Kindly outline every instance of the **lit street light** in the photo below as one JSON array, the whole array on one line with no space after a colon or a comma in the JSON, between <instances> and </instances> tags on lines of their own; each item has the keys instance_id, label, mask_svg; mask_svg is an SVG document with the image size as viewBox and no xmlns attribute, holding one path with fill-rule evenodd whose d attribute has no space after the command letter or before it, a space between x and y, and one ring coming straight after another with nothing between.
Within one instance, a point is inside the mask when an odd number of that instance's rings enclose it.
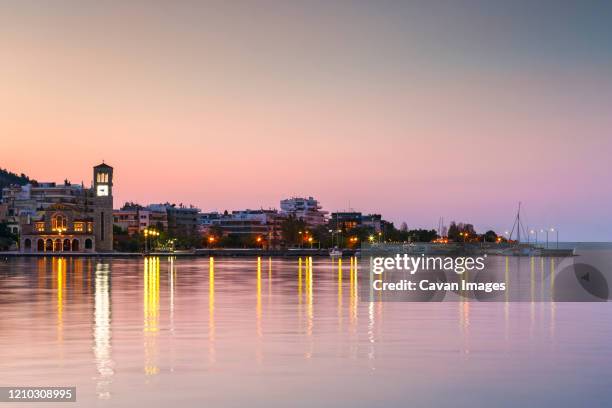
<instances>
[{"instance_id":1,"label":"lit street light","mask_svg":"<svg viewBox=\"0 0 612 408\"><path fill-rule=\"evenodd\" d=\"M541 229L540 232L544 233L545 231L546 235L546 247L548 250L549 239L548 234L549 230L548 229L546 230Z\"/></svg>"},{"instance_id":2,"label":"lit street light","mask_svg":"<svg viewBox=\"0 0 612 408\"><path fill-rule=\"evenodd\" d=\"M556 234L556 247L558 250L559 246L559 237L558 233L559 235L558 229L552 228L550 228L551 233L552 232L555 232Z\"/></svg>"},{"instance_id":3,"label":"lit street light","mask_svg":"<svg viewBox=\"0 0 612 408\"><path fill-rule=\"evenodd\" d=\"M145 228L143 232L144 232L145 246L145 253L148 253L148 241L149 237L155 237L159 236L160 233L157 231L153 229Z\"/></svg>"}]
</instances>

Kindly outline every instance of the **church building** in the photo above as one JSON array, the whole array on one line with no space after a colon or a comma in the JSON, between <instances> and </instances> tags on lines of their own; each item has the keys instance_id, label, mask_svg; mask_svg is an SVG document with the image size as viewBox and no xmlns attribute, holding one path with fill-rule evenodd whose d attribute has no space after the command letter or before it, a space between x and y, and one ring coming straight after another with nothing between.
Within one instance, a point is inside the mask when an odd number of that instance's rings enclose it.
<instances>
[{"instance_id":1,"label":"church building","mask_svg":"<svg viewBox=\"0 0 612 408\"><path fill-rule=\"evenodd\" d=\"M89 188L85 188L81 185L73 185L66 181L60 186L50 183L33 184L21 187L22 191L15 194L16 200L12 205L21 209L20 224L20 251L25 253L40 252L50 253L73 252L109 252L113 250L113 167L103 163L93 168L93 185Z\"/></svg>"}]
</instances>

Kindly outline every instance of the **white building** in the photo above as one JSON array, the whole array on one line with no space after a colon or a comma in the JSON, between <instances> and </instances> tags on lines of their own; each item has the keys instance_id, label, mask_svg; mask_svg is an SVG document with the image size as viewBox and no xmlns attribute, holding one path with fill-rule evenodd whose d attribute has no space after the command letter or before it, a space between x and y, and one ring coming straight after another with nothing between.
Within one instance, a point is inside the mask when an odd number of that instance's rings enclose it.
<instances>
[{"instance_id":1,"label":"white building","mask_svg":"<svg viewBox=\"0 0 612 408\"><path fill-rule=\"evenodd\" d=\"M308 226L317 226L326 224L326 219L327 211L321 211L322 208L317 200L312 197L305 198L301 197L292 197L292 198L281 200L280 205L281 209L281 213L294 216L298 219L302 219Z\"/></svg>"}]
</instances>

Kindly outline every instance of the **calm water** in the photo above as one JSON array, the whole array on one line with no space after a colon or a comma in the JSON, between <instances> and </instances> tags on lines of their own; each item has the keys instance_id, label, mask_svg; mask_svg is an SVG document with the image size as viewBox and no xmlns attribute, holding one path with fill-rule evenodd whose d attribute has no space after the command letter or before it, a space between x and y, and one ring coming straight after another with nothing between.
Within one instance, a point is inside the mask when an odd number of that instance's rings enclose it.
<instances>
[{"instance_id":1,"label":"calm water","mask_svg":"<svg viewBox=\"0 0 612 408\"><path fill-rule=\"evenodd\" d=\"M135 402L147 407L186 406L212 407L377 406L600 406L612 399L612 307L607 303L489 303L467 302L441 303L371 303L360 300L358 286L364 284L356 279L348 258L340 267L328 259L313 260L311 275L304 261L273 259L133 259L73 259L49 258L0 260L0 385L27 386L42 385L77 386L78 402L67 406L134 406Z\"/></svg>"}]
</instances>

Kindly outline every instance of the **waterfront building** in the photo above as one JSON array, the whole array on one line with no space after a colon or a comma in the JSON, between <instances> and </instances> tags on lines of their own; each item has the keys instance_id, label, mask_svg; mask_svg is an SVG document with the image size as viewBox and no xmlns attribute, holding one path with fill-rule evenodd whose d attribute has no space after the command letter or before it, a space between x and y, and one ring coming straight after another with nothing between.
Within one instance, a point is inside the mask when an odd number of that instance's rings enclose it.
<instances>
[{"instance_id":1,"label":"waterfront building","mask_svg":"<svg viewBox=\"0 0 612 408\"><path fill-rule=\"evenodd\" d=\"M168 231L168 216L166 211L157 211L146 208L142 210L139 210L138 214L139 220L139 231L143 232L142 231L147 228L153 228L159 231Z\"/></svg>"},{"instance_id":2,"label":"waterfront building","mask_svg":"<svg viewBox=\"0 0 612 408\"><path fill-rule=\"evenodd\" d=\"M372 228L374 232L378 232L382 231L385 222L382 218L381 214L369 214L361 216L361 225L365 227Z\"/></svg>"},{"instance_id":3,"label":"waterfront building","mask_svg":"<svg viewBox=\"0 0 612 408\"><path fill-rule=\"evenodd\" d=\"M139 210L135 208L124 208L113 211L113 223L115 227L117 227L131 235L139 233L140 229L139 220Z\"/></svg>"},{"instance_id":4,"label":"waterfront building","mask_svg":"<svg viewBox=\"0 0 612 408\"><path fill-rule=\"evenodd\" d=\"M380 214L367 214L365 215L360 212L350 211L352 212L336 212L332 213L329 222L329 227L335 230L340 229L344 231L349 231L358 227L366 227L371 228L375 232L381 232L385 224L385 223Z\"/></svg>"},{"instance_id":5,"label":"waterfront building","mask_svg":"<svg viewBox=\"0 0 612 408\"><path fill-rule=\"evenodd\" d=\"M49 252L82 251L90 252L113 251L112 217L113 209L113 168L103 163L93 168L93 182L91 188L86 188L82 185L74 185L67 181L60 185L53 183L34 183L23 186L11 186L3 189L2 203L7 206L7 216L13 223L17 223L20 236L20 252Z\"/></svg>"},{"instance_id":6,"label":"waterfront building","mask_svg":"<svg viewBox=\"0 0 612 408\"><path fill-rule=\"evenodd\" d=\"M361 225L362 212L336 212L331 214L331 217L329 221L330 227L336 230L340 230L347 231L357 227Z\"/></svg>"},{"instance_id":7,"label":"waterfront building","mask_svg":"<svg viewBox=\"0 0 612 408\"><path fill-rule=\"evenodd\" d=\"M167 231L168 227L168 222L167 213L165 209L163 211L153 210L137 205L126 205L118 210L114 210L113 213L114 225L130 235L141 233L148 228L154 228L158 231Z\"/></svg>"},{"instance_id":8,"label":"waterfront building","mask_svg":"<svg viewBox=\"0 0 612 408\"><path fill-rule=\"evenodd\" d=\"M152 223L161 223L161 228L166 228L171 235L176 236L191 236L199 234L200 209L193 206L188 206L167 203L163 204L151 204L145 208L151 212L148 215L149 218L147 222ZM166 212L166 219L160 214ZM152 213L154 218L150 218Z\"/></svg>"},{"instance_id":9,"label":"waterfront building","mask_svg":"<svg viewBox=\"0 0 612 408\"><path fill-rule=\"evenodd\" d=\"M200 233L203 235L209 235L211 226L219 223L221 218L224 216L228 216L230 214L222 214L218 212L210 212L206 213L202 212L198 214L199 226L198 228Z\"/></svg>"},{"instance_id":10,"label":"waterfront building","mask_svg":"<svg viewBox=\"0 0 612 408\"><path fill-rule=\"evenodd\" d=\"M278 246L281 236L281 226L283 221L287 216L273 209L263 210L265 209L255 210L246 209L221 214L216 212L200 214L200 229L203 234L213 236L216 234L226 237L231 237L239 239L247 239L250 237L259 237L266 242L267 247L274 247Z\"/></svg>"},{"instance_id":11,"label":"waterfront building","mask_svg":"<svg viewBox=\"0 0 612 408\"><path fill-rule=\"evenodd\" d=\"M301 197L292 197L292 198L281 200L280 204L281 214L290 215L302 220L310 227L314 227L326 224L326 218L327 212L322 210L322 208L318 201L312 197L305 198Z\"/></svg>"},{"instance_id":12,"label":"waterfront building","mask_svg":"<svg viewBox=\"0 0 612 408\"><path fill-rule=\"evenodd\" d=\"M38 211L43 210L55 204L66 204L70 205L77 204L84 199L84 189L82 185L69 183L66 179L63 184L57 184L54 182L45 182L22 185L12 185L4 188L2 192L2 202L6 207L6 212L5 221L12 232L17 234L21 234L21 225L28 222L30 217L35 216Z\"/></svg>"}]
</instances>

